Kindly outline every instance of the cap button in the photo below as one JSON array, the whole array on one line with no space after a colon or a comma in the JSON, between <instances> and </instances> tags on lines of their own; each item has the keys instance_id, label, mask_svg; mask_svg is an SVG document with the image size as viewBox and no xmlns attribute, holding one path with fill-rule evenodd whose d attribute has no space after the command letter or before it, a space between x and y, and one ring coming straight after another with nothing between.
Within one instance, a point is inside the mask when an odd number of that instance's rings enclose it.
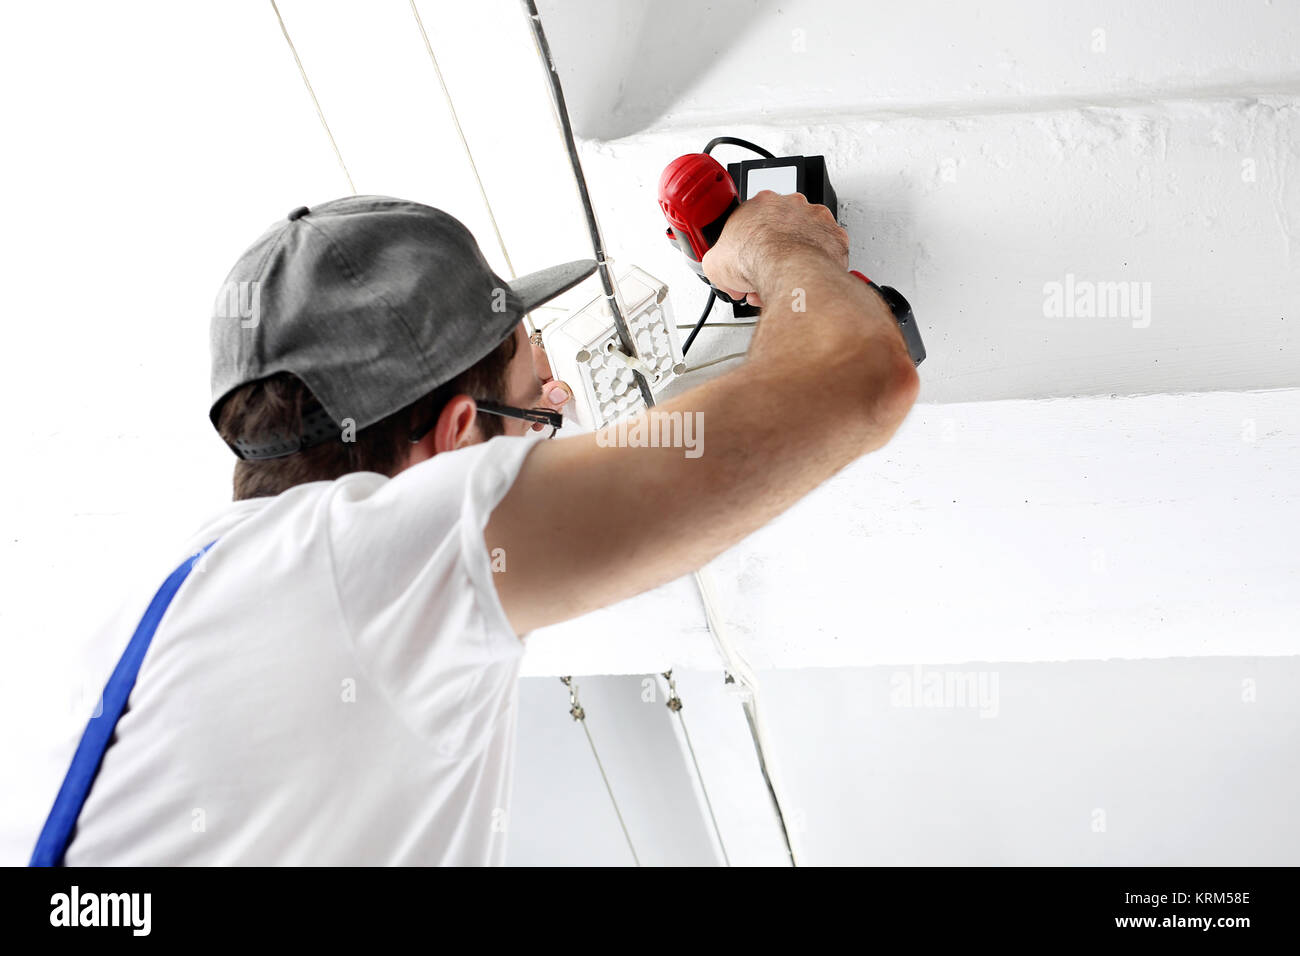
<instances>
[{"instance_id":1,"label":"cap button","mask_svg":"<svg viewBox=\"0 0 1300 956\"><path fill-rule=\"evenodd\" d=\"M304 206L300 206L291 211L287 217L289 221L295 221L306 215L310 212L309 207Z\"/></svg>"}]
</instances>

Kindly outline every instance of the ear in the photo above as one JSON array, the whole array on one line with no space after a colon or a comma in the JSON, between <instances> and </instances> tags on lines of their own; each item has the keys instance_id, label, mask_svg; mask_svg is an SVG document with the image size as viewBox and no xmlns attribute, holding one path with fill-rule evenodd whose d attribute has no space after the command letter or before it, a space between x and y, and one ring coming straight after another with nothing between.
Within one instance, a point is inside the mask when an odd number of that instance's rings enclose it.
<instances>
[{"instance_id":1,"label":"ear","mask_svg":"<svg viewBox=\"0 0 1300 956\"><path fill-rule=\"evenodd\" d=\"M424 461L436 454L453 450L473 443L479 438L475 427L476 407L474 400L466 395L457 395L450 400L443 409L433 429L411 448L408 466Z\"/></svg>"}]
</instances>

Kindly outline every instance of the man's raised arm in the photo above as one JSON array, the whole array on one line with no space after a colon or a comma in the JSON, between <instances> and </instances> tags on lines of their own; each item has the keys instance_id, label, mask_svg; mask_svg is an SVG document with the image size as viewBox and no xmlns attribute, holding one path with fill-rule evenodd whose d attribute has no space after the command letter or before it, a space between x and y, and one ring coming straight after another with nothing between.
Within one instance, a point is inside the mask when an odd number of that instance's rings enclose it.
<instances>
[{"instance_id":1,"label":"man's raised arm","mask_svg":"<svg viewBox=\"0 0 1300 956\"><path fill-rule=\"evenodd\" d=\"M693 417L703 427L697 457L687 457L682 447L603 447L594 434L538 443L488 522L484 538L489 549L505 548L508 572L492 575L506 614L518 635L592 611L692 572L782 512L853 460L886 444L917 397L918 377L889 308L872 289L847 272L847 237L824 206L808 204L804 196L763 192L742 204L728 220L718 244L703 258L706 275L735 298L747 293L763 306L762 316L744 364L641 415Z\"/></svg>"}]
</instances>

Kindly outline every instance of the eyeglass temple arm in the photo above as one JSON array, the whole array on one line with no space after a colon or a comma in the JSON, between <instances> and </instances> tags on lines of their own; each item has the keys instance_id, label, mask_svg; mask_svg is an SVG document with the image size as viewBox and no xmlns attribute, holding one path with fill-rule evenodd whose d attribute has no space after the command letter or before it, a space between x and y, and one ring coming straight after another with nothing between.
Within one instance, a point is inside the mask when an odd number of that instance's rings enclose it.
<instances>
[{"instance_id":1,"label":"eyeglass temple arm","mask_svg":"<svg viewBox=\"0 0 1300 956\"><path fill-rule=\"evenodd\" d=\"M563 417L561 413L543 409L526 409L503 405L489 401L482 401L476 400L476 406L480 410L488 413L517 418L532 422L551 425L557 428L561 427L563 423Z\"/></svg>"}]
</instances>

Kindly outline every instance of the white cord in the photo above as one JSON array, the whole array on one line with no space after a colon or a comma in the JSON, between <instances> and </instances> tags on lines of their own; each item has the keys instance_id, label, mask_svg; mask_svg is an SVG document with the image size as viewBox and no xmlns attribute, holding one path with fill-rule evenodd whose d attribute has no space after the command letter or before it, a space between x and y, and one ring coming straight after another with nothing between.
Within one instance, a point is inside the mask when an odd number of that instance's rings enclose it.
<instances>
[{"instance_id":1,"label":"white cord","mask_svg":"<svg viewBox=\"0 0 1300 956\"><path fill-rule=\"evenodd\" d=\"M585 720L580 720L582 726L613 807L635 865L640 868L641 864L617 801L614 796L609 780L595 746L594 741Z\"/></svg>"},{"instance_id":2,"label":"white cord","mask_svg":"<svg viewBox=\"0 0 1300 956\"><path fill-rule=\"evenodd\" d=\"M740 352L731 354L688 368L682 375L688 374L728 361L746 357L747 352Z\"/></svg>"},{"instance_id":3,"label":"white cord","mask_svg":"<svg viewBox=\"0 0 1300 956\"><path fill-rule=\"evenodd\" d=\"M275 0L269 0L276 16L283 34L294 58L303 81L311 97L321 123L326 133L332 148L348 182L349 187L353 195L358 194L355 186L323 113L322 109L306 73L305 69L288 32Z\"/></svg>"},{"instance_id":4,"label":"white cord","mask_svg":"<svg viewBox=\"0 0 1300 956\"><path fill-rule=\"evenodd\" d=\"M592 736L585 720L585 710L578 701L577 691L578 687L569 676L559 678L569 691L570 715L575 721L581 723L619 823L636 866L640 867L641 863L614 794L609 780L599 756Z\"/></svg>"},{"instance_id":5,"label":"white cord","mask_svg":"<svg viewBox=\"0 0 1300 956\"><path fill-rule=\"evenodd\" d=\"M748 699L741 702L749 721L760 769L766 783L792 866L798 865L778 793L781 788L774 764L769 764L766 755L770 753L766 731L758 706L760 688L756 675L743 656L731 641L727 624L716 608L716 594L711 573L705 566L694 573L695 578L702 600L710 633L714 639L715 647L727 671L748 693Z\"/></svg>"},{"instance_id":6,"label":"white cord","mask_svg":"<svg viewBox=\"0 0 1300 956\"><path fill-rule=\"evenodd\" d=\"M712 824L712 831L725 866L730 868L731 864L711 800L706 787L683 714L683 703L676 690L676 683L671 669L661 674L668 684L668 707L675 712L695 773L695 778L697 782Z\"/></svg>"},{"instance_id":7,"label":"white cord","mask_svg":"<svg viewBox=\"0 0 1300 956\"><path fill-rule=\"evenodd\" d=\"M608 353L610 358L618 359L628 368L635 371L639 371L649 379L653 379L655 375L655 369L638 357L630 356L618 349L614 349L612 352Z\"/></svg>"},{"instance_id":8,"label":"white cord","mask_svg":"<svg viewBox=\"0 0 1300 956\"><path fill-rule=\"evenodd\" d=\"M456 110L416 4L415 0L409 0L411 9L419 29L453 123L474 176L493 231L511 279L518 278L514 267L484 184L466 137L460 124ZM530 314L524 316L525 326L530 336L537 330Z\"/></svg>"},{"instance_id":9,"label":"white cord","mask_svg":"<svg viewBox=\"0 0 1300 956\"><path fill-rule=\"evenodd\" d=\"M552 115L568 156L591 240L606 306L610 312L622 348L628 353L635 352L634 340L627 324L625 303L606 252L604 240L589 192L564 98L562 86L534 0L522 0L522 5L528 17L539 59L545 70L553 108ZM643 374L634 373L638 388L647 406L654 405L651 383Z\"/></svg>"},{"instance_id":10,"label":"white cord","mask_svg":"<svg viewBox=\"0 0 1300 956\"><path fill-rule=\"evenodd\" d=\"M532 27L539 57L547 70L553 101L555 119L570 159L584 212L586 216L607 301L624 345L631 351L631 336L626 326L620 292L607 265L604 244L583 173L555 65L552 59L534 0L521 0ZM715 612L710 581L705 568L694 574L705 606L707 620L724 663L751 693L744 706L757 756L786 844L792 865L797 865L775 785L771 768L767 765L765 736L757 708L757 682L751 670L734 649L726 635L725 621ZM648 408L656 404L647 380L641 384L643 397ZM744 356L740 353L708 364Z\"/></svg>"}]
</instances>

